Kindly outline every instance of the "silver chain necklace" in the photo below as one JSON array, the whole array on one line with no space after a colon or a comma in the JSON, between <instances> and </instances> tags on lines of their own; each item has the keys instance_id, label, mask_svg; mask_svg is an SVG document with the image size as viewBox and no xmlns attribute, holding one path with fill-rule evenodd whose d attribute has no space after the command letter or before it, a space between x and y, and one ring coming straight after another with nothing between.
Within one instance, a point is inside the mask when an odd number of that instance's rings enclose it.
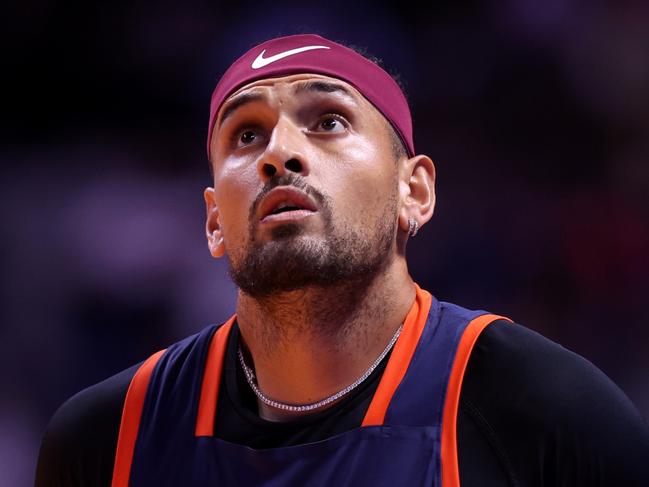
<instances>
[{"instance_id":1,"label":"silver chain necklace","mask_svg":"<svg viewBox=\"0 0 649 487\"><path fill-rule=\"evenodd\" d=\"M395 344L401 332L403 326L401 324L386 347L364 374L351 384L338 392L326 398L314 403L302 405L294 405L282 403L269 398L262 393L255 381L255 376L254 372L245 362L240 343L238 349L238 357L249 385L259 399L265 404L274 408L294 412L302 412L309 411L320 408L344 396L354 389L367 379Z\"/></svg>"}]
</instances>

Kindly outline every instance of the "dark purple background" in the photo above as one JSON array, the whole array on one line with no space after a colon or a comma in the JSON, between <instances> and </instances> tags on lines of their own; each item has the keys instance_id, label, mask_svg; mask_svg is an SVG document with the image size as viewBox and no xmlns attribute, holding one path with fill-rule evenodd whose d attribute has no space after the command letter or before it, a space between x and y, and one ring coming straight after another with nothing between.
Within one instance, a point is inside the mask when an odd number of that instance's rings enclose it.
<instances>
[{"instance_id":1,"label":"dark purple background","mask_svg":"<svg viewBox=\"0 0 649 487\"><path fill-rule=\"evenodd\" d=\"M468 3L440 2L428 10L313 2L246 4L192 1L63 5L55 2L23 2L12 6L2 20L3 109L0 156L3 166L0 200L2 209L0 338L0 486L30 485L39 443L49 416L71 394L139 361L160 348L232 313L235 295L224 264L209 257L204 236L202 189L211 183L204 151L209 97L219 75L245 49L272 36L310 31L365 47L405 77L414 118L416 149L433 157L438 171L438 205L434 219L409 246L409 261L416 280L443 300L505 314L588 358L620 385L645 416L649 416L649 195L649 5L645 2L526 1Z\"/></svg>"}]
</instances>

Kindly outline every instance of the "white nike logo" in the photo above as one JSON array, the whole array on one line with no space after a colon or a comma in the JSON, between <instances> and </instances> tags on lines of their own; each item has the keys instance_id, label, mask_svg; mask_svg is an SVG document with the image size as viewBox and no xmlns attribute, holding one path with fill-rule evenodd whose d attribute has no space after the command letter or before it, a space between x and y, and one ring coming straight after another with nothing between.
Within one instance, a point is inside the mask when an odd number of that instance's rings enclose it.
<instances>
[{"instance_id":1,"label":"white nike logo","mask_svg":"<svg viewBox=\"0 0 649 487\"><path fill-rule=\"evenodd\" d=\"M263 50L253 62L251 66L253 70L254 69L259 69L284 58L293 55L303 52L316 49L331 49L327 46L317 45L311 46L306 46L285 51L267 58L263 57L266 51L267 50Z\"/></svg>"}]
</instances>

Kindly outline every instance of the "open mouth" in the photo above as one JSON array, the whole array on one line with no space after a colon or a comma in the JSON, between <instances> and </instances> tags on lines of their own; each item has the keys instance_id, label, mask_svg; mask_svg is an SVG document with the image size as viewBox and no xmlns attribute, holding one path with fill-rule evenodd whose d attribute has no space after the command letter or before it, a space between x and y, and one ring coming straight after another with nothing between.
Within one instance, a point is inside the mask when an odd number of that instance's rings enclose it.
<instances>
[{"instance_id":1,"label":"open mouth","mask_svg":"<svg viewBox=\"0 0 649 487\"><path fill-rule=\"evenodd\" d=\"M288 204L281 204L274 210L269 214L274 215L286 212L291 211L301 210L305 208L296 205L292 205L287 203Z\"/></svg>"},{"instance_id":2,"label":"open mouth","mask_svg":"<svg viewBox=\"0 0 649 487\"><path fill-rule=\"evenodd\" d=\"M303 192L291 187L280 187L273 190L263 199L260 208L260 221L264 222L277 221L286 221L304 218L317 212L316 204Z\"/></svg>"}]
</instances>

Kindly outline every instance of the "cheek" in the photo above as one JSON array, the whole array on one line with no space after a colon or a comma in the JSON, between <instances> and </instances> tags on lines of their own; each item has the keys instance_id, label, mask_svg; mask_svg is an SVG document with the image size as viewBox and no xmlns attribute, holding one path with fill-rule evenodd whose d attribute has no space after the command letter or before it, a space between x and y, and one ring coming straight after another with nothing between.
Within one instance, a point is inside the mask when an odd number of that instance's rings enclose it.
<instances>
[{"instance_id":1,"label":"cheek","mask_svg":"<svg viewBox=\"0 0 649 487\"><path fill-rule=\"evenodd\" d=\"M219 219L226 241L231 241L247 234L250 208L259 190L257 178L251 176L248 172L237 169L221 169L215 178L215 183L216 202L219 209Z\"/></svg>"},{"instance_id":2,"label":"cheek","mask_svg":"<svg viewBox=\"0 0 649 487\"><path fill-rule=\"evenodd\" d=\"M336 169L329 173L327 185L330 190L329 194L334 202L334 209L349 215L357 214L361 219L371 215L383 214L384 209L391 196L396 190L397 181L395 164L390 154L379 153L374 144L360 144L346 151L334 165Z\"/></svg>"}]
</instances>

